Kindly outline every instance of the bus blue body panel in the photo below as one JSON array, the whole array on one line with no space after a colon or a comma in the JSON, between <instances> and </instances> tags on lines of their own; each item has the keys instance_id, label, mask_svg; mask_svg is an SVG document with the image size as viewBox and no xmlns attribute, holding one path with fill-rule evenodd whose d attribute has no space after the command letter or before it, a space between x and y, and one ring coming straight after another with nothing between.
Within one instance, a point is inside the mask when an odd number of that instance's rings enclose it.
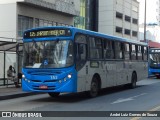
<instances>
[{"instance_id":1,"label":"bus blue body panel","mask_svg":"<svg viewBox=\"0 0 160 120\"><path fill-rule=\"evenodd\" d=\"M27 91L28 92L32 91L37 92L77 92L77 73L73 66L69 68L53 69L46 69L48 70L41 69L35 70L37 69L23 69L23 73L25 74L25 78L22 79L22 86L23 91ZM68 78L68 75L71 75L71 78Z\"/></svg>"},{"instance_id":2,"label":"bus blue body panel","mask_svg":"<svg viewBox=\"0 0 160 120\"><path fill-rule=\"evenodd\" d=\"M152 75L160 75L160 69L154 69L150 68L149 71L149 76Z\"/></svg>"}]
</instances>

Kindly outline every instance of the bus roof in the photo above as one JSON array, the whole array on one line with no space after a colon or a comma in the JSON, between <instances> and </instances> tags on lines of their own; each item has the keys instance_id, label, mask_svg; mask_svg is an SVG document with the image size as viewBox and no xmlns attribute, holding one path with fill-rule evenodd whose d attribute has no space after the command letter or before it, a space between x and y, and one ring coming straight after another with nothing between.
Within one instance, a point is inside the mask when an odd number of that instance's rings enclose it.
<instances>
[{"instance_id":1,"label":"bus roof","mask_svg":"<svg viewBox=\"0 0 160 120\"><path fill-rule=\"evenodd\" d=\"M27 32L36 30L41 29L45 30L46 29L58 28L62 28L66 29L64 28L68 29L67 28L75 31L75 33L78 32L89 35L93 35L98 37L102 37L107 39L119 41L131 43L135 44L139 44L142 45L147 46L147 43L134 40L129 39L116 36L106 34L93 31L81 29L75 27L61 26L53 26L49 27L44 27L34 28L24 31Z\"/></svg>"}]
</instances>

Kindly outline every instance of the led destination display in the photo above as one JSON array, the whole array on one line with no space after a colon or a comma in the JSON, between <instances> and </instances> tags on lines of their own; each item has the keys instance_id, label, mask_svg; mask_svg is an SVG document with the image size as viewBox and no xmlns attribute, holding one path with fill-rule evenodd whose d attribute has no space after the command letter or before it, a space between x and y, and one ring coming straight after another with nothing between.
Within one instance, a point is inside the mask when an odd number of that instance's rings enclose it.
<instances>
[{"instance_id":1,"label":"led destination display","mask_svg":"<svg viewBox=\"0 0 160 120\"><path fill-rule=\"evenodd\" d=\"M44 30L38 30L28 31L24 33L24 38L35 38L39 37L37 38L42 37L50 37L65 36L71 36L71 31L68 29L46 29L48 30L44 29L46 30L42 29Z\"/></svg>"}]
</instances>

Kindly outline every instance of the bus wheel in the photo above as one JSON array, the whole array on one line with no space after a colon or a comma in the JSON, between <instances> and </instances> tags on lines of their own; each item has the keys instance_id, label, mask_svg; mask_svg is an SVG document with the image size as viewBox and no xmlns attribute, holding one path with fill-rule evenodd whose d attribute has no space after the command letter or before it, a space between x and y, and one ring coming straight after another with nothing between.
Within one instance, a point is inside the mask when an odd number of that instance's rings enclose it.
<instances>
[{"instance_id":1,"label":"bus wheel","mask_svg":"<svg viewBox=\"0 0 160 120\"><path fill-rule=\"evenodd\" d=\"M90 89L89 94L90 97L96 97L98 95L99 87L99 83L97 78L95 76L92 80Z\"/></svg>"},{"instance_id":2,"label":"bus wheel","mask_svg":"<svg viewBox=\"0 0 160 120\"><path fill-rule=\"evenodd\" d=\"M49 92L48 94L52 97L58 97L60 93L61 92Z\"/></svg>"},{"instance_id":3,"label":"bus wheel","mask_svg":"<svg viewBox=\"0 0 160 120\"><path fill-rule=\"evenodd\" d=\"M130 87L132 89L136 87L137 77L136 73L134 73L136 72L132 73L132 75Z\"/></svg>"},{"instance_id":4,"label":"bus wheel","mask_svg":"<svg viewBox=\"0 0 160 120\"><path fill-rule=\"evenodd\" d=\"M156 78L159 79L160 79L160 75L156 75Z\"/></svg>"}]
</instances>

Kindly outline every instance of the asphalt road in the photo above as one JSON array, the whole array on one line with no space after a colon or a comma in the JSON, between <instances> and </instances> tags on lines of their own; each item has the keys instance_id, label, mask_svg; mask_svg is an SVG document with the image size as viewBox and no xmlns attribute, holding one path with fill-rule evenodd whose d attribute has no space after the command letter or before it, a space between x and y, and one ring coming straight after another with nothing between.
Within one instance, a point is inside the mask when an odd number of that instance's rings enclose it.
<instances>
[{"instance_id":1,"label":"asphalt road","mask_svg":"<svg viewBox=\"0 0 160 120\"><path fill-rule=\"evenodd\" d=\"M124 87L120 87L108 88L101 91L99 96L95 98L88 98L84 93L74 94L63 94L61 95L57 98L52 98L47 95L49 94L45 94L30 96L18 98L7 100L0 101L0 111L37 111L81 111L83 112L74 112L79 115L79 116L84 115L83 111L106 111L106 112L117 111L117 113L124 111L136 111L145 111L143 112L152 111L160 111L160 80L156 79L147 79L137 83L137 88L133 89L128 89ZM151 117L118 117L93 117L96 113L97 112L93 112L94 115L90 117L56 117L52 118L47 116L47 120L49 119L54 120L80 120L84 119L91 120L117 120L136 120L151 119ZM156 120L160 120L160 117L152 117L152 119ZM58 113L62 116L64 114ZM12 118L13 120L18 118Z\"/></svg>"}]
</instances>

